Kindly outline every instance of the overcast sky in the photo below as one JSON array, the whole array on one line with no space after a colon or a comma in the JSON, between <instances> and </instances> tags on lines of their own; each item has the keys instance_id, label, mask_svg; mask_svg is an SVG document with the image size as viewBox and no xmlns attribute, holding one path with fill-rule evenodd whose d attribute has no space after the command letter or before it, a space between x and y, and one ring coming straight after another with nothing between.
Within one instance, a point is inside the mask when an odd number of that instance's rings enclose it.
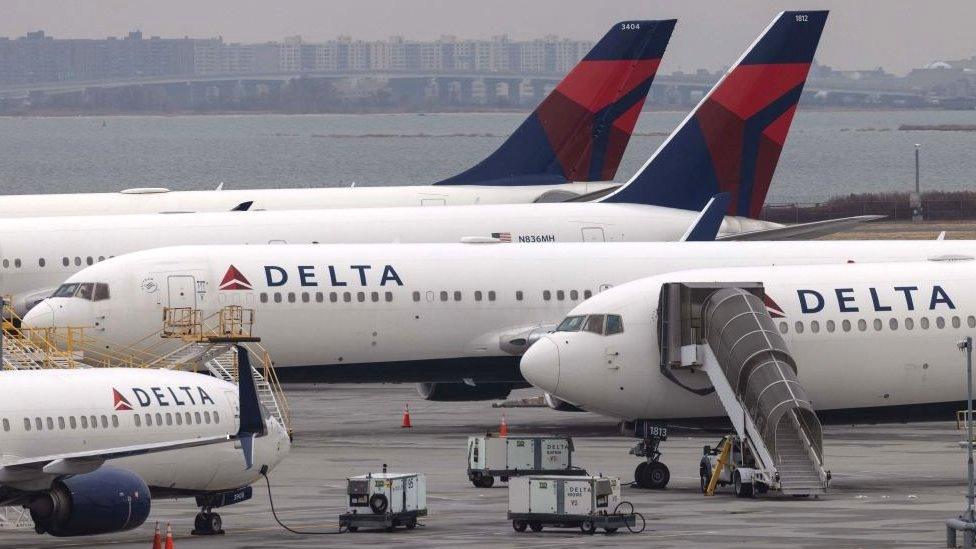
<instances>
[{"instance_id":1,"label":"overcast sky","mask_svg":"<svg viewBox=\"0 0 976 549\"><path fill-rule=\"evenodd\" d=\"M814 2L747 0L260 0L0 0L0 36L15 37L39 28L56 37L90 37L121 36L128 30L141 29L145 35L205 37L222 36L228 42L263 42L298 34L308 41L321 41L345 34L364 39L382 39L397 33L410 39L428 40L447 34L468 38L485 38L504 33L518 40L552 34L571 38L597 40L613 22L628 19L675 18L679 20L661 71L723 68L731 63L776 12L785 9L831 9L831 13L817 56L819 62L841 69L881 67L900 74L935 60L967 58L976 54L976 0L821 0Z\"/></svg>"}]
</instances>

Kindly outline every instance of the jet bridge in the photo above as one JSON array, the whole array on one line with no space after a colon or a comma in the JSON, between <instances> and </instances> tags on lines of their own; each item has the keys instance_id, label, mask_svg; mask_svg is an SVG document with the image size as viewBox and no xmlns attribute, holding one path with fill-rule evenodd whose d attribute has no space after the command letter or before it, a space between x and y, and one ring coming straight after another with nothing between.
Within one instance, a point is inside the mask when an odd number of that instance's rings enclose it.
<instances>
[{"instance_id":1,"label":"jet bridge","mask_svg":"<svg viewBox=\"0 0 976 549\"><path fill-rule=\"evenodd\" d=\"M663 374L688 390L703 394L714 391L720 399L735 430L737 448L728 464L714 465L718 451L707 451L702 463L703 491L707 481L734 484L740 496L771 489L792 495L817 495L826 493L829 474L823 467L822 428L809 398L797 377L797 365L764 304L762 284L756 283L704 284L668 283L662 289L659 328ZM696 389L683 385L674 374L679 369L695 369L707 373L712 389Z\"/></svg>"}]
</instances>

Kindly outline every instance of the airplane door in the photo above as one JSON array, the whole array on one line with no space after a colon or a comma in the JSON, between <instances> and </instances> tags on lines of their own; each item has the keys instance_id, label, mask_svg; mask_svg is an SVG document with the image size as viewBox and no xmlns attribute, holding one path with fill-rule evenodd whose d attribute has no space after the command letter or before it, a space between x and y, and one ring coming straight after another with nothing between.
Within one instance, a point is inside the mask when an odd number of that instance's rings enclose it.
<instances>
[{"instance_id":1,"label":"airplane door","mask_svg":"<svg viewBox=\"0 0 976 549\"><path fill-rule=\"evenodd\" d=\"M605 237L603 227L583 227L581 230L583 242L605 242Z\"/></svg>"},{"instance_id":2,"label":"airplane door","mask_svg":"<svg viewBox=\"0 0 976 549\"><path fill-rule=\"evenodd\" d=\"M168 295L168 307L173 308L196 308L195 277L184 275L172 275L167 277Z\"/></svg>"}]
</instances>

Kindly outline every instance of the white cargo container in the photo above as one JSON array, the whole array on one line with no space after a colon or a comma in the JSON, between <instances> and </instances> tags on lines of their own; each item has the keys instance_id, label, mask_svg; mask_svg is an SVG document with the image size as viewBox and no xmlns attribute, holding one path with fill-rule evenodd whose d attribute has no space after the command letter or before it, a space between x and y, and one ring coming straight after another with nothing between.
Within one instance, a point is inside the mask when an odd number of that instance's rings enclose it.
<instances>
[{"instance_id":1,"label":"white cargo container","mask_svg":"<svg viewBox=\"0 0 976 549\"><path fill-rule=\"evenodd\" d=\"M496 476L506 483L509 477L539 474L549 474L586 475L585 471L574 467L572 463L573 444L571 436L535 436L521 435L502 437L487 435L468 437L467 450L468 463L467 468L469 480L477 487L491 487Z\"/></svg>"},{"instance_id":2,"label":"white cargo container","mask_svg":"<svg viewBox=\"0 0 976 549\"><path fill-rule=\"evenodd\" d=\"M418 473L389 473L383 472L347 478L348 512L340 516L340 525L346 526L351 531L355 531L361 526L381 526L390 530L401 524L412 529L417 525L416 518L427 514L426 490L426 476Z\"/></svg>"},{"instance_id":3,"label":"white cargo container","mask_svg":"<svg viewBox=\"0 0 976 549\"><path fill-rule=\"evenodd\" d=\"M608 533L614 533L618 528L635 524L631 506L629 514L618 514L618 507L621 502L619 478L611 477L540 475L512 479L509 488L509 509L508 516L513 522L513 528L521 533L528 527L537 532L542 530L544 526L571 527L579 526L584 533L592 534L598 527L602 527Z\"/></svg>"}]
</instances>

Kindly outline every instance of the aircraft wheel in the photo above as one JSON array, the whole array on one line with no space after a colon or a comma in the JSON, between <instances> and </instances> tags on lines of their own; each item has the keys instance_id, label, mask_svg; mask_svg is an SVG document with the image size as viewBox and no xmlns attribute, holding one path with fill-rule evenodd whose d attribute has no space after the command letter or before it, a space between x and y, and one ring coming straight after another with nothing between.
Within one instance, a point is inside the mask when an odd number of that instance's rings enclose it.
<instances>
[{"instance_id":1,"label":"aircraft wheel","mask_svg":"<svg viewBox=\"0 0 976 549\"><path fill-rule=\"evenodd\" d=\"M210 513L210 516L208 518L208 525L209 529L213 532L218 533L222 531L222 520L221 516L217 513Z\"/></svg>"},{"instance_id":2,"label":"aircraft wheel","mask_svg":"<svg viewBox=\"0 0 976 549\"><path fill-rule=\"evenodd\" d=\"M634 474L635 481L640 487L644 488L642 480L644 476L644 471L646 470L648 463L646 462L641 462L636 466Z\"/></svg>"}]
</instances>

